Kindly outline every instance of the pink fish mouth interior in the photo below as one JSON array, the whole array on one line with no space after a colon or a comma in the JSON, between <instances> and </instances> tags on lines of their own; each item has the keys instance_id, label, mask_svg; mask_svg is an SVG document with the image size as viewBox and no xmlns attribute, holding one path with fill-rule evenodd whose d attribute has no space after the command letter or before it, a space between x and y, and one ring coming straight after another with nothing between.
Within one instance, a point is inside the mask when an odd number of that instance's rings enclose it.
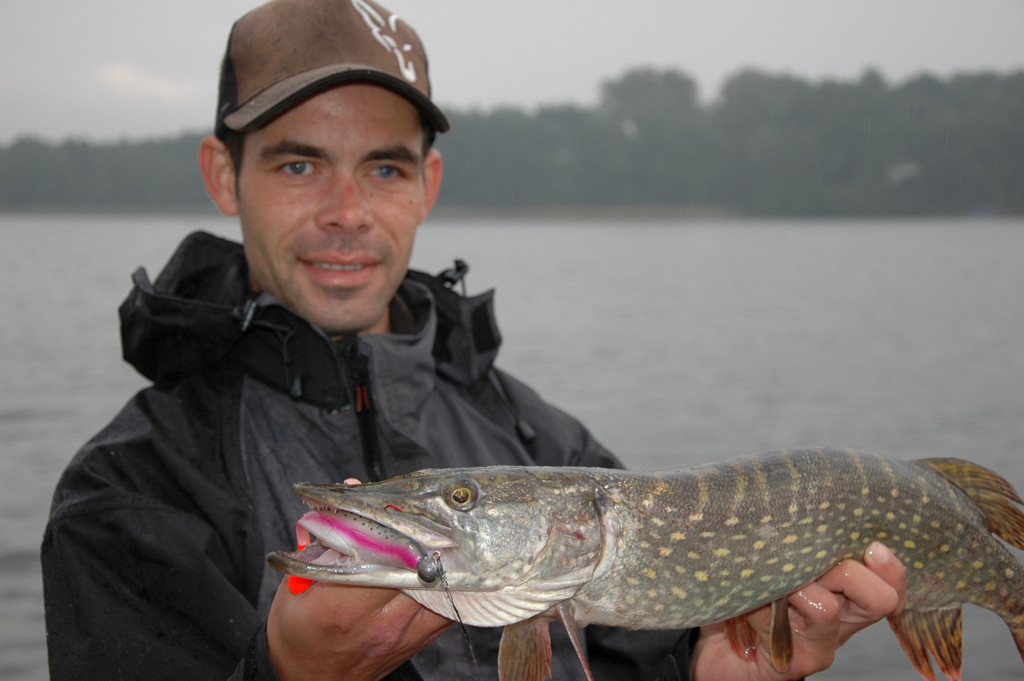
<instances>
[{"instance_id":1,"label":"pink fish mouth interior","mask_svg":"<svg viewBox=\"0 0 1024 681\"><path fill-rule=\"evenodd\" d=\"M416 570L418 561L426 554L415 541L404 535L367 518L345 511L333 509L314 509L302 516L297 523L296 530L300 550L290 556L301 561L338 570L365 572L369 570L395 568Z\"/></svg>"}]
</instances>

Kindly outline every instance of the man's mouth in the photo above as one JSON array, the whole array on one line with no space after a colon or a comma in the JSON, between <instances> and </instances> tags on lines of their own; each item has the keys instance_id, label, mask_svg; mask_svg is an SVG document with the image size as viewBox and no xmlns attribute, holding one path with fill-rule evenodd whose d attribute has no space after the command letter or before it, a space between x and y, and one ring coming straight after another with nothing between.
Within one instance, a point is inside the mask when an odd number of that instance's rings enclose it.
<instances>
[{"instance_id":1,"label":"man's mouth","mask_svg":"<svg viewBox=\"0 0 1024 681\"><path fill-rule=\"evenodd\" d=\"M369 258L347 259L336 259L328 257L310 257L300 260L309 275L315 281L324 286L335 288L354 288L366 285L378 270L378 262Z\"/></svg>"},{"instance_id":2,"label":"man's mouth","mask_svg":"<svg viewBox=\"0 0 1024 681\"><path fill-rule=\"evenodd\" d=\"M361 264L346 264L324 263L314 263L313 266L319 269L331 271L357 271L362 269L367 265Z\"/></svg>"}]
</instances>

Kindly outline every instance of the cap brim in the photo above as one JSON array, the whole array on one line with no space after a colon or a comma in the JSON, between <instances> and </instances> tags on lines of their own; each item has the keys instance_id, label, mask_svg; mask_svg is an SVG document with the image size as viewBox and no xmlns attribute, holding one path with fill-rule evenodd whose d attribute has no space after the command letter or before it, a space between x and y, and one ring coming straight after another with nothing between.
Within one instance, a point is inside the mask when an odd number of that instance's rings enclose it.
<instances>
[{"instance_id":1,"label":"cap brim","mask_svg":"<svg viewBox=\"0 0 1024 681\"><path fill-rule=\"evenodd\" d=\"M260 127L306 99L324 90L341 84L359 82L371 83L389 89L409 100L421 113L425 122L437 132L447 132L450 127L449 121L440 109L427 97L416 88L384 72L361 65L334 64L295 75L276 83L239 106L238 110L223 117L223 124L231 130L242 132Z\"/></svg>"}]
</instances>

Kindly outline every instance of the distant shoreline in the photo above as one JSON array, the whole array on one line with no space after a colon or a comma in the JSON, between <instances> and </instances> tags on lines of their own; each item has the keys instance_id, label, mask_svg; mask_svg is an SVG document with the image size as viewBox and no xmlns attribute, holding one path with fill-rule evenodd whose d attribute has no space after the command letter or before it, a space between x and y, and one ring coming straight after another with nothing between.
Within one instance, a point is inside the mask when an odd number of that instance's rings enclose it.
<instances>
[{"instance_id":1,"label":"distant shoreline","mask_svg":"<svg viewBox=\"0 0 1024 681\"><path fill-rule=\"evenodd\" d=\"M724 207L683 205L635 205L622 204L598 206L592 205L560 206L480 207L439 205L431 211L430 218L448 220L494 219L599 220L617 220L628 218L649 220L654 219L678 220L683 219L734 218L744 217L738 212ZM64 205L46 206L38 205L6 206L0 205L0 214L73 215L218 215L216 207L210 204L188 204L176 206L109 205L70 206Z\"/></svg>"},{"instance_id":2,"label":"distant shoreline","mask_svg":"<svg viewBox=\"0 0 1024 681\"><path fill-rule=\"evenodd\" d=\"M625 220L652 221L724 220L735 219L764 220L841 220L946 219L979 218L1007 219L1024 218L1024 215L981 212L960 214L916 214L748 215L726 206L671 204L617 204L608 205L481 207L439 205L432 210L428 220L469 221L478 219L571 221L588 220L596 222ZM75 215L98 216L104 215L133 216L219 216L213 203L171 206L93 205L84 206L0 205L0 215Z\"/></svg>"},{"instance_id":3,"label":"distant shoreline","mask_svg":"<svg viewBox=\"0 0 1024 681\"><path fill-rule=\"evenodd\" d=\"M481 218L491 218L565 220L588 219L592 220L633 218L638 219L670 219L674 220L742 217L739 212L722 207L709 206L679 205L618 204L614 205L541 206L495 207L438 206L430 213L433 219L459 220Z\"/></svg>"}]
</instances>

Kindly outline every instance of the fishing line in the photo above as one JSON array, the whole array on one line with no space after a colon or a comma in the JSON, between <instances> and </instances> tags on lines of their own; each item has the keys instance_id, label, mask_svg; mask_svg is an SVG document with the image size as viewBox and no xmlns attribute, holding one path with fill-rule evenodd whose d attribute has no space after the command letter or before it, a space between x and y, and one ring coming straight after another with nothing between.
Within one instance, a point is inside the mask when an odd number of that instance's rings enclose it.
<instances>
[{"instance_id":1,"label":"fishing line","mask_svg":"<svg viewBox=\"0 0 1024 681\"><path fill-rule=\"evenodd\" d=\"M445 572L442 565L439 551L435 551L432 556L435 567L440 578L442 587L447 595L450 603L463 632L478 679L483 681L482 675L469 634L456 605L450 591Z\"/></svg>"}]
</instances>

